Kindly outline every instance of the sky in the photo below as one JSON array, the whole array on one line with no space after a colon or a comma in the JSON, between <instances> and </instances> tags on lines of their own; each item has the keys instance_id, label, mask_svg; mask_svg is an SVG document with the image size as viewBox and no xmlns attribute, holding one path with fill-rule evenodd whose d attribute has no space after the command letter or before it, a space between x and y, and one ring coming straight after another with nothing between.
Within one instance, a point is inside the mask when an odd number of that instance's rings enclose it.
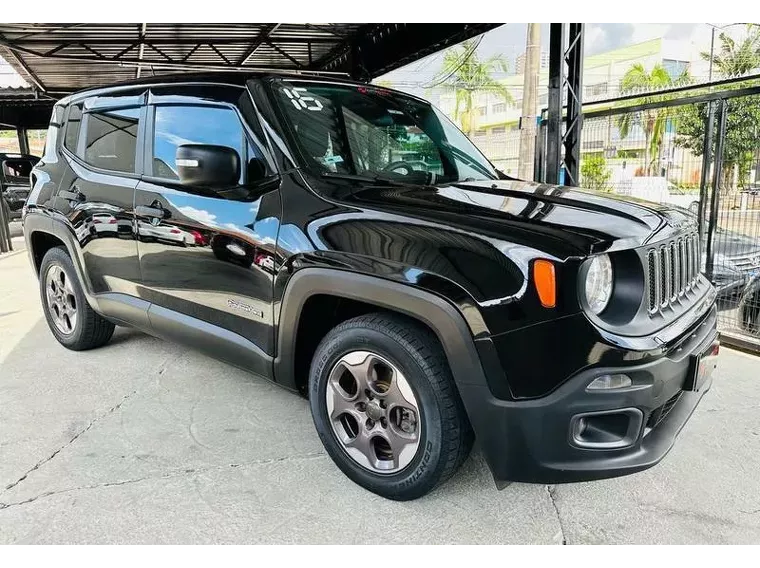
<instances>
[{"instance_id":1,"label":"sky","mask_svg":"<svg viewBox=\"0 0 760 568\"><path fill-rule=\"evenodd\" d=\"M585 25L584 42L584 51L587 56L606 52L618 48L657 38L687 41L696 45L702 50L709 51L712 26L727 26L723 23L677 24L589 23ZM505 56L509 64L509 72L514 73L516 57L525 51L527 24L506 24L485 34L476 51L481 59L498 54ZM390 81L399 88L424 96L426 86L430 85L441 67L443 55L439 52L377 79ZM548 51L549 37L549 24L541 24L541 40L542 50ZM740 35L744 29L744 25L730 25L727 29L733 35Z\"/></svg>"}]
</instances>

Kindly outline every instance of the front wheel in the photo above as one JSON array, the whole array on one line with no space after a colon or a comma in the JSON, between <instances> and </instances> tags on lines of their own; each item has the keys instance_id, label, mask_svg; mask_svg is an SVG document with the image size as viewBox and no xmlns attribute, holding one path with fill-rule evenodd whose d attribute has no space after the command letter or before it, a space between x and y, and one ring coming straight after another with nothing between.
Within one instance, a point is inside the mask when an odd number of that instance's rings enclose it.
<instances>
[{"instance_id":1,"label":"front wheel","mask_svg":"<svg viewBox=\"0 0 760 568\"><path fill-rule=\"evenodd\" d=\"M391 314L370 314L348 320L330 331L317 348L310 371L310 405L316 429L328 453L339 468L356 483L377 494L390 499L409 500L423 496L452 475L467 457L473 442L472 432L442 349L436 337L426 328L411 320Z\"/></svg>"}]
</instances>

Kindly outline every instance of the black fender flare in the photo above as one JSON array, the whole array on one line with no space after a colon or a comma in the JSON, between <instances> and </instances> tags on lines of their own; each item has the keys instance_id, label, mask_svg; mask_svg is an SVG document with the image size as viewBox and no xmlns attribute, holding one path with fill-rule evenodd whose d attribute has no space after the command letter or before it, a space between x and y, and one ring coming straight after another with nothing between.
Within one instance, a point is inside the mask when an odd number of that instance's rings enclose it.
<instances>
[{"instance_id":1,"label":"black fender flare","mask_svg":"<svg viewBox=\"0 0 760 568\"><path fill-rule=\"evenodd\" d=\"M443 347L458 391L476 436L487 449L495 442L491 423L482 409L485 401L492 397L472 334L463 316L456 307L442 297L408 285L374 276L336 269L315 267L301 269L291 276L283 294L277 337L277 355L274 361L274 376L277 383L294 390L296 386L294 367L295 340L302 310L309 297L318 294L326 294L369 303L403 314L422 322L434 331ZM486 458L490 465L491 453L486 450Z\"/></svg>"},{"instance_id":2,"label":"black fender flare","mask_svg":"<svg viewBox=\"0 0 760 568\"><path fill-rule=\"evenodd\" d=\"M485 378L471 333L461 313L450 303L441 297L417 288L375 276L328 268L303 268L292 275L283 294L278 328L277 353L275 360L275 375L277 382L289 388L295 388L294 365L296 332L304 305L311 296L322 294L370 303L382 308L401 313L424 323L436 333L448 357L456 383L486 385Z\"/></svg>"},{"instance_id":3,"label":"black fender flare","mask_svg":"<svg viewBox=\"0 0 760 568\"><path fill-rule=\"evenodd\" d=\"M23 231L30 260L37 273L37 268L32 238L33 234L39 232L52 235L62 242L67 249L75 268L85 296L89 304L96 312L101 313L97 299L92 292L93 288L86 272L83 268L84 264L81 248L72 229L62 220L37 212L30 211L23 219Z\"/></svg>"}]
</instances>

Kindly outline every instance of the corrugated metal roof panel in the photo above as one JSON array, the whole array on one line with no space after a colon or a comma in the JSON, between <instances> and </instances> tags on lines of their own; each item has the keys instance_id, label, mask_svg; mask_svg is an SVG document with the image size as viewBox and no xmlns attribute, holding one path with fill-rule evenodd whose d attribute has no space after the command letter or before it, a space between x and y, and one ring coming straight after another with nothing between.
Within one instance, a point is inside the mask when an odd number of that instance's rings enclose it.
<instances>
[{"instance_id":1,"label":"corrugated metal roof panel","mask_svg":"<svg viewBox=\"0 0 760 568\"><path fill-rule=\"evenodd\" d=\"M138 65L142 75L174 73L186 71L213 70L241 71L268 68L287 70L361 70L363 74L389 70L411 60L488 30L499 24L293 24L233 23L227 24L187 23L117 23L113 24L91 23L16 23L0 25L0 55L33 86L43 91L64 93L136 78Z\"/></svg>"}]
</instances>

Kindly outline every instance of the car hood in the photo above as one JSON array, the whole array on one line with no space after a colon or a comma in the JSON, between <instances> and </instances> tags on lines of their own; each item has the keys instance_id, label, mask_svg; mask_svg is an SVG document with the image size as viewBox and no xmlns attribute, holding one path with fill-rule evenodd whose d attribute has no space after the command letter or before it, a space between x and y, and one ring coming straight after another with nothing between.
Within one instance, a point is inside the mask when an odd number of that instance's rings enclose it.
<instances>
[{"instance_id":1,"label":"car hood","mask_svg":"<svg viewBox=\"0 0 760 568\"><path fill-rule=\"evenodd\" d=\"M686 211L666 204L657 204L625 196L531 182L498 180L500 181L464 182L438 186L424 186L371 184L354 189L348 199L353 205L394 213L422 221L432 222L451 229L528 244L560 256L594 253L635 247L665 238L674 233L696 228L696 218Z\"/></svg>"}]
</instances>

